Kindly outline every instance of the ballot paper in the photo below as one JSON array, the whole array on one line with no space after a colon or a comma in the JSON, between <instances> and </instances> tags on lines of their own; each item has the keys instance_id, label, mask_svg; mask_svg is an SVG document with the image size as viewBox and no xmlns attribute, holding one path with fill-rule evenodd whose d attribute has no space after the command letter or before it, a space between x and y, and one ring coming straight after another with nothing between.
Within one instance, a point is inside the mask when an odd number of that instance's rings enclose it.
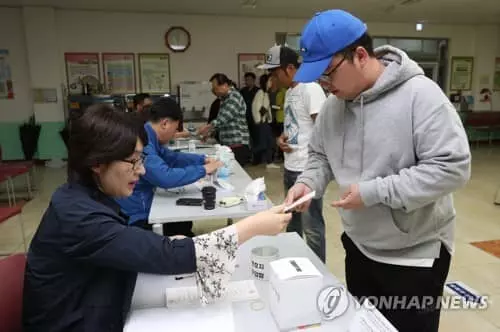
<instances>
[{"instance_id":1,"label":"ballot paper","mask_svg":"<svg viewBox=\"0 0 500 332\"><path fill-rule=\"evenodd\" d=\"M357 312L352 322L349 327L348 332L398 332L393 326L377 309L370 305L369 306L365 302Z\"/></svg>"},{"instance_id":2,"label":"ballot paper","mask_svg":"<svg viewBox=\"0 0 500 332\"><path fill-rule=\"evenodd\" d=\"M201 307L198 289L196 286L188 286L184 287L166 288L166 292L165 295L167 308L192 307ZM228 303L258 299L260 297L254 282L253 280L245 280L241 281L236 281L230 282L227 288L227 292L225 297L221 298L219 302L228 302Z\"/></svg>"},{"instance_id":3,"label":"ballot paper","mask_svg":"<svg viewBox=\"0 0 500 332\"><path fill-rule=\"evenodd\" d=\"M131 312L124 327L124 332L157 332L172 331L195 332L203 331L206 332L234 332L235 328L234 317L231 303L218 303L203 307L186 309L178 308L171 309L163 308L137 309Z\"/></svg>"},{"instance_id":4,"label":"ballot paper","mask_svg":"<svg viewBox=\"0 0 500 332\"><path fill-rule=\"evenodd\" d=\"M316 194L316 191L313 191L306 195L305 195L290 205L285 207L283 212L288 213L286 212L291 212L294 208L301 204L305 203L305 202L310 200L314 198Z\"/></svg>"}]
</instances>

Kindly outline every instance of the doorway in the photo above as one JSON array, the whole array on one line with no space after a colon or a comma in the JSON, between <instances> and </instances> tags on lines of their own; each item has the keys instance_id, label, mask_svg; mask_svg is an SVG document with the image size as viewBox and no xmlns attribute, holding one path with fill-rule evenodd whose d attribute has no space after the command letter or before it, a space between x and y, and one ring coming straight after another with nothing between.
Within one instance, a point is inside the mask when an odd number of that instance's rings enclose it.
<instances>
[{"instance_id":1,"label":"doorway","mask_svg":"<svg viewBox=\"0 0 500 332\"><path fill-rule=\"evenodd\" d=\"M439 66L438 62L419 62L419 64L422 68L423 69L426 76L431 79L437 83L438 83L438 80Z\"/></svg>"},{"instance_id":2,"label":"doorway","mask_svg":"<svg viewBox=\"0 0 500 332\"><path fill-rule=\"evenodd\" d=\"M448 58L448 40L440 38L426 38L384 37L374 37L373 39L375 47L389 44L406 52L410 58L417 62L423 69L426 76L433 80L444 90L446 90L447 60Z\"/></svg>"}]
</instances>

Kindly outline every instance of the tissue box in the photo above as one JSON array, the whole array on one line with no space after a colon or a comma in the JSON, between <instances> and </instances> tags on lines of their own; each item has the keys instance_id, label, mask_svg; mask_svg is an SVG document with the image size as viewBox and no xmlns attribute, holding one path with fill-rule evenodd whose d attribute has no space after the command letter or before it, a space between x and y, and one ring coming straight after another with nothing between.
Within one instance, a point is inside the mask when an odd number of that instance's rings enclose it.
<instances>
[{"instance_id":1,"label":"tissue box","mask_svg":"<svg viewBox=\"0 0 500 332\"><path fill-rule=\"evenodd\" d=\"M256 197L252 195L245 195L245 197L246 209L250 211L260 211L264 210L268 208L268 204L265 196L263 192Z\"/></svg>"},{"instance_id":2,"label":"tissue box","mask_svg":"<svg viewBox=\"0 0 500 332\"><path fill-rule=\"evenodd\" d=\"M292 258L288 257L274 261L270 263L269 299L270 309L275 320L280 330L287 330L294 329L303 326L321 323L321 316L317 308L317 297L323 286L323 276L311 262L308 258Z\"/></svg>"}]
</instances>

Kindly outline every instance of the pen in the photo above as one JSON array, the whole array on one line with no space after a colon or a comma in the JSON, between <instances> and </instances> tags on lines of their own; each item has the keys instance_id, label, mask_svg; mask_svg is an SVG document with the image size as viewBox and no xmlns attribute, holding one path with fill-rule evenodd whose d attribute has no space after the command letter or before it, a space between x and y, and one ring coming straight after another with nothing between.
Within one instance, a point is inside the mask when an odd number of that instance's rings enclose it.
<instances>
[{"instance_id":1,"label":"pen","mask_svg":"<svg viewBox=\"0 0 500 332\"><path fill-rule=\"evenodd\" d=\"M186 276L177 276L173 279L178 280L182 280L187 278L191 278L195 276L193 275L188 275Z\"/></svg>"}]
</instances>

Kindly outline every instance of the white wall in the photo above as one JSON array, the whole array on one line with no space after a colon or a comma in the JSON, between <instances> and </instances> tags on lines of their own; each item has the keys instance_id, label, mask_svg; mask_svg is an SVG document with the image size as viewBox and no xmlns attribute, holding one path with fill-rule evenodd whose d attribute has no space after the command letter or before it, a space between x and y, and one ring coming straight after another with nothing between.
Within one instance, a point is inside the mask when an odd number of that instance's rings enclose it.
<instances>
[{"instance_id":1,"label":"white wall","mask_svg":"<svg viewBox=\"0 0 500 332\"><path fill-rule=\"evenodd\" d=\"M67 52L76 52L80 51L93 52L169 52L164 43L164 35L170 26L184 26L191 34L191 46L185 53L171 54L171 76L173 84L186 80L208 80L212 74L219 71L224 72L234 80L237 80L237 52L264 52L274 44L274 32L279 31L287 31L288 19L259 19L235 17L191 16L156 14L146 14L112 13L76 11L57 11L57 24L60 36L61 49ZM302 24L294 24L298 27ZM61 61L61 67L65 64Z\"/></svg>"},{"instance_id":2,"label":"white wall","mask_svg":"<svg viewBox=\"0 0 500 332\"><path fill-rule=\"evenodd\" d=\"M27 57L25 36L21 9L7 8L0 8L0 49L6 49L9 51L14 93L14 99L0 99L0 121L5 122L17 122L25 120L33 113L33 104L31 99L30 80L30 74Z\"/></svg>"},{"instance_id":3,"label":"white wall","mask_svg":"<svg viewBox=\"0 0 500 332\"><path fill-rule=\"evenodd\" d=\"M233 79L237 80L237 52L264 52L274 44L274 32L300 32L306 20L278 18L255 18L153 14L109 13L90 11L75 11L44 9L25 9L26 17L23 22L21 10L0 8L0 47L7 47L12 53L12 67L15 83L16 100L10 101L0 100L0 121L15 118L23 118L32 107L29 97L30 82L41 85L45 76L48 88L66 82L63 52L169 52L164 44L164 34L169 27L176 25L184 26L191 33L192 45L186 53L171 54L171 75L173 85L183 80L206 80L215 72L224 72ZM414 23L402 24L369 22L368 26L372 35L383 36L437 37L450 39L450 56L475 56L473 92L478 97L480 76L488 75L493 80L494 58L500 55L500 26L425 25L423 32L416 32ZM35 107L37 115L50 121L63 120L62 104L49 104ZM51 51L43 50L41 58L37 58L35 50L46 45ZM33 72L32 79L27 68L28 53ZM8 113L5 109L22 109L24 112ZM29 44L25 42L25 28ZM500 110L500 102L494 107Z\"/></svg>"}]
</instances>

